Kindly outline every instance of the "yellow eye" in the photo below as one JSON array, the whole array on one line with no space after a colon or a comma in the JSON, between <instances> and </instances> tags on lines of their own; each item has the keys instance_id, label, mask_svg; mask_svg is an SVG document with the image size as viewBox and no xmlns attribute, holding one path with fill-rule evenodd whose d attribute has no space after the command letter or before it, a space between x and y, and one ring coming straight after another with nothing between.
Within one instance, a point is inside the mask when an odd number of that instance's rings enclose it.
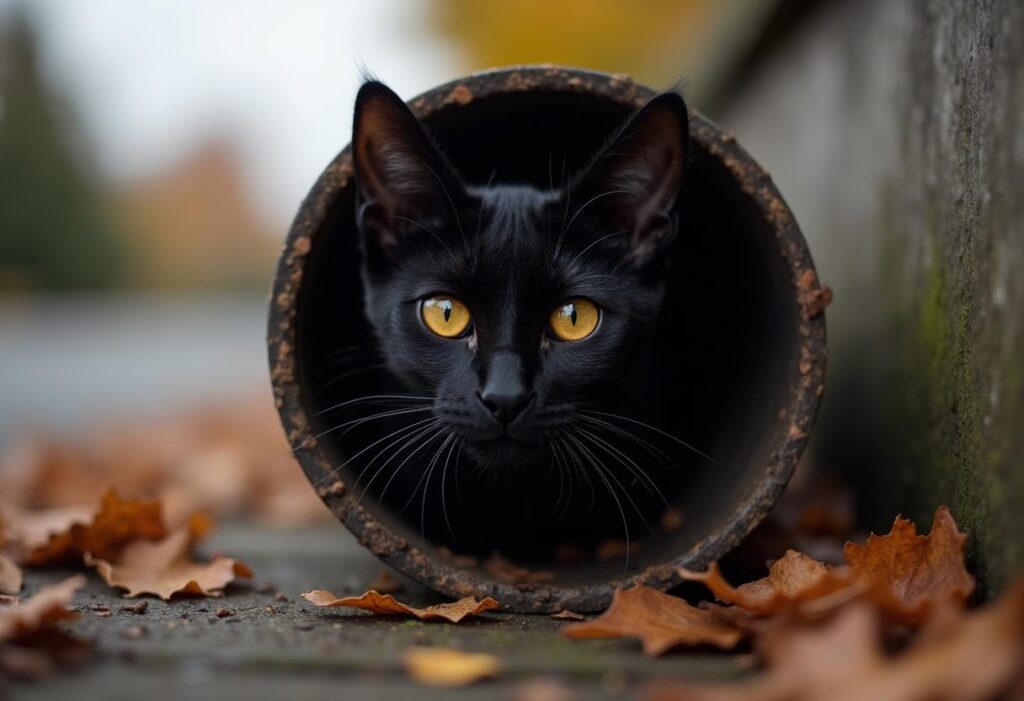
<instances>
[{"instance_id":1,"label":"yellow eye","mask_svg":"<svg viewBox=\"0 0 1024 701\"><path fill-rule=\"evenodd\" d=\"M592 302L582 298L575 298L560 304L552 313L549 320L551 330L556 338L562 341L579 341L590 335L596 328L600 319L600 309Z\"/></svg>"},{"instance_id":2,"label":"yellow eye","mask_svg":"<svg viewBox=\"0 0 1024 701\"><path fill-rule=\"evenodd\" d=\"M421 316L425 325L434 333L445 338L453 338L461 335L466 329L470 322L469 309L460 301L452 297L441 296L424 299L421 305Z\"/></svg>"}]
</instances>

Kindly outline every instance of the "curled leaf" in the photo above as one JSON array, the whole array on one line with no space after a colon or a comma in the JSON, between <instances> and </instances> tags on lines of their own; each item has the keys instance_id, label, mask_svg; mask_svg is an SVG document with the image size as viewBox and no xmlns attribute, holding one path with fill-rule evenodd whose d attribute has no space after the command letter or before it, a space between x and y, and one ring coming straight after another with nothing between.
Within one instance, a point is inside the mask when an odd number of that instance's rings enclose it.
<instances>
[{"instance_id":1,"label":"curled leaf","mask_svg":"<svg viewBox=\"0 0 1024 701\"><path fill-rule=\"evenodd\" d=\"M468 685L482 679L496 676L502 670L499 660L492 655L462 652L454 649L419 647L413 647L403 654L403 664L408 674L414 681L426 685L444 687L456 687Z\"/></svg>"},{"instance_id":2,"label":"curled leaf","mask_svg":"<svg viewBox=\"0 0 1024 701\"><path fill-rule=\"evenodd\" d=\"M728 623L716 620L709 611L696 608L681 599L642 585L629 589L616 589L610 608L599 617L590 621L567 625L561 632L570 639L634 637L640 639L644 652L651 656L657 656L678 645L696 646L709 645L724 649L732 649L744 635L740 630Z\"/></svg>"},{"instance_id":3,"label":"curled leaf","mask_svg":"<svg viewBox=\"0 0 1024 701\"><path fill-rule=\"evenodd\" d=\"M734 587L723 577L717 563L712 563L706 572L700 573L680 568L680 576L687 580L702 582L721 601L738 606L752 613L768 615L792 609L806 602L816 601L850 588L854 583L846 569L830 567L806 555L789 549L785 555L770 566L768 576L758 580Z\"/></svg>"},{"instance_id":4,"label":"curled leaf","mask_svg":"<svg viewBox=\"0 0 1024 701\"><path fill-rule=\"evenodd\" d=\"M960 532L948 508L942 505L934 514L931 532L927 535L917 535L913 522L901 517L896 518L889 534L882 536L871 535L864 545L846 543L844 556L854 575L869 584L873 596L889 617L911 625L921 624L931 607L948 602L963 604L974 591L975 581L966 568L963 553L966 535Z\"/></svg>"},{"instance_id":5,"label":"curled leaf","mask_svg":"<svg viewBox=\"0 0 1024 701\"><path fill-rule=\"evenodd\" d=\"M377 614L409 616L423 621L442 620L452 623L458 623L465 618L500 608L498 602L489 596L479 602L473 597L467 597L455 602L439 604L423 608L414 608L400 602L390 595L371 590L358 597L349 597L339 598L326 590L316 590L302 594L303 598L317 606L330 608L345 607L367 610Z\"/></svg>"},{"instance_id":6,"label":"curled leaf","mask_svg":"<svg viewBox=\"0 0 1024 701\"><path fill-rule=\"evenodd\" d=\"M95 569L110 586L126 589L128 598L149 593L166 600L177 594L221 597L224 588L238 577L252 577L252 572L245 564L231 558L217 557L207 563L194 562L190 555L195 533L188 527L182 527L159 542L136 542L126 546L117 561L113 563L86 553L84 561Z\"/></svg>"}]
</instances>

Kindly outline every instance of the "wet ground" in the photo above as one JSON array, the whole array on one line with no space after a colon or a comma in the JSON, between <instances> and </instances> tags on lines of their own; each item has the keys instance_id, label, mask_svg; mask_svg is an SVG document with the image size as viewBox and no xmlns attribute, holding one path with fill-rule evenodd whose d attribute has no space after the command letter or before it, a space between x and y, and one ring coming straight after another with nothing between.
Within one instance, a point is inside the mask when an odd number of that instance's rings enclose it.
<instances>
[{"instance_id":1,"label":"wet ground","mask_svg":"<svg viewBox=\"0 0 1024 701\"><path fill-rule=\"evenodd\" d=\"M121 609L135 600L124 600L92 574L74 602L83 615L70 629L96 643L93 661L51 680L17 685L9 689L12 699L290 699L324 698L353 699L515 698L524 683L542 676L560 679L580 698L633 698L646 680L669 677L710 678L743 674L745 658L737 655L676 653L655 660L643 657L635 640L568 641L558 634L564 623L547 617L493 613L457 626L381 617L346 609L318 609L298 597L301 592L320 587L337 593L359 594L384 567L337 524L295 530L229 525L213 536L204 550L208 554L220 552L244 560L257 573L252 584L230 588L225 598L164 601L151 598L143 615ZM501 677L455 691L417 686L407 679L400 663L403 651L414 644L452 647L497 655L505 664ZM404 589L396 596L414 605L440 601L434 593L399 576ZM68 571L27 572L26 596L42 585L69 575ZM112 613L103 618L91 609L104 604ZM217 616L222 607L232 615Z\"/></svg>"}]
</instances>

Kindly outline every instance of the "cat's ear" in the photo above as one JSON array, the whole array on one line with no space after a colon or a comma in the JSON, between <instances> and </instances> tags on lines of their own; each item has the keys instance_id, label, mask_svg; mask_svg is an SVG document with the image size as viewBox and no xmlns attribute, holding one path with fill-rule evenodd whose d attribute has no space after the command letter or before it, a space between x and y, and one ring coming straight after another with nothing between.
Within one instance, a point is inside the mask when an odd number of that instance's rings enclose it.
<instances>
[{"instance_id":1,"label":"cat's ear","mask_svg":"<svg viewBox=\"0 0 1024 701\"><path fill-rule=\"evenodd\" d=\"M354 171L359 194L357 213L359 227L386 253L391 252L407 238L435 228L444 216L451 213L455 200L464 193L461 180L428 135L420 122L399 96L379 81L368 81L361 87L356 100L352 142Z\"/></svg>"},{"instance_id":2,"label":"cat's ear","mask_svg":"<svg viewBox=\"0 0 1024 701\"><path fill-rule=\"evenodd\" d=\"M689 129L687 107L678 93L663 93L650 101L632 117L568 188L572 207L586 213L586 219L595 224L587 227L590 236L607 237L608 245L624 251L628 259L638 266L645 265L666 249L675 236L675 220L673 215L688 157Z\"/></svg>"}]
</instances>

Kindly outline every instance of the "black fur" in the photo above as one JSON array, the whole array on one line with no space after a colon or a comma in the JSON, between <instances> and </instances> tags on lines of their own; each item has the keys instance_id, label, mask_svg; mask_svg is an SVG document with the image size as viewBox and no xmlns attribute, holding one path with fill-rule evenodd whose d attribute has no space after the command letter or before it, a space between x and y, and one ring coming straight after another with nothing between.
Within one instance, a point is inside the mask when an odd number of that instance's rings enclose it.
<instances>
[{"instance_id":1,"label":"black fur","mask_svg":"<svg viewBox=\"0 0 1024 701\"><path fill-rule=\"evenodd\" d=\"M357 98L353 142L357 195L357 222L364 259L365 309L378 337L387 368L412 393L433 398L432 411L442 427L464 443L463 457L480 473L508 479L550 468L551 440L567 432L583 407L656 421L657 399L663 395L651 335L659 315L671 245L679 227L675 210L689 148L686 105L677 93L662 93L637 112L573 179L555 191L508 183L466 184L406 105L382 83L365 82ZM578 342L558 342L548 330L548 318L555 306L574 296L590 299L603 310L600 325L592 335ZM419 317L420 300L439 293L455 295L467 305L473 318L469 335L448 340L429 332ZM515 418L506 423L496 417L488 395L519 403Z\"/></svg>"}]
</instances>

